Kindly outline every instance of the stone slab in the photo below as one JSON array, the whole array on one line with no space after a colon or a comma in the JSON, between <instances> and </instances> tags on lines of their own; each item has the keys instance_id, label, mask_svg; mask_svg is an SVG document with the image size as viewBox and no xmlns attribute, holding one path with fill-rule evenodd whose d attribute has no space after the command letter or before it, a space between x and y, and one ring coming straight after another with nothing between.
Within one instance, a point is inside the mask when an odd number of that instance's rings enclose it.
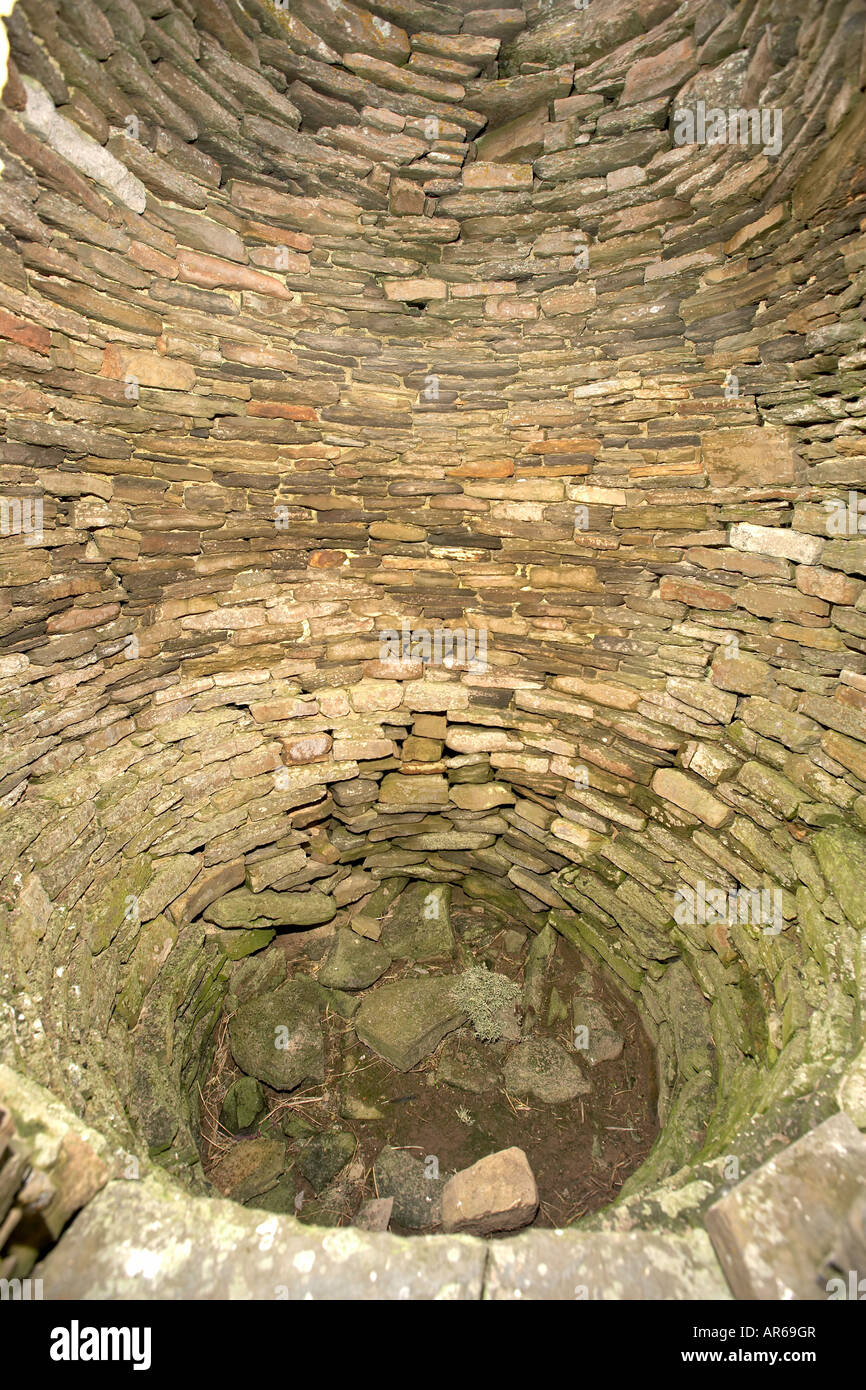
<instances>
[{"instance_id":1,"label":"stone slab","mask_svg":"<svg viewBox=\"0 0 866 1390\"><path fill-rule=\"evenodd\" d=\"M486 1252L485 1242L465 1236L403 1238L353 1229L315 1229L287 1217L248 1210L231 1201L191 1196L155 1178L136 1182L114 1181L92 1202L33 1273L43 1280L44 1297L51 1300L123 1301L149 1299L194 1301L231 1300L464 1300L479 1299Z\"/></svg>"},{"instance_id":2,"label":"stone slab","mask_svg":"<svg viewBox=\"0 0 866 1390\"><path fill-rule=\"evenodd\" d=\"M698 1229L683 1235L649 1233L645 1231L578 1233L536 1230L520 1236L491 1242L483 1297L487 1300L605 1301L610 1300L728 1300L731 1296L707 1235Z\"/></svg>"},{"instance_id":3,"label":"stone slab","mask_svg":"<svg viewBox=\"0 0 866 1390\"><path fill-rule=\"evenodd\" d=\"M823 1300L827 1298L826 1278L820 1273L846 1223L851 1205L866 1191L866 1140L847 1115L839 1113L829 1119L756 1170L710 1208L706 1216L706 1227L730 1285L737 1298L753 1300Z\"/></svg>"},{"instance_id":4,"label":"stone slab","mask_svg":"<svg viewBox=\"0 0 866 1390\"><path fill-rule=\"evenodd\" d=\"M355 1027L359 1039L401 1071L407 1071L433 1052L443 1038L466 1021L466 1015L451 999L453 976L432 976L389 982L380 986L364 999L355 1018Z\"/></svg>"}]
</instances>

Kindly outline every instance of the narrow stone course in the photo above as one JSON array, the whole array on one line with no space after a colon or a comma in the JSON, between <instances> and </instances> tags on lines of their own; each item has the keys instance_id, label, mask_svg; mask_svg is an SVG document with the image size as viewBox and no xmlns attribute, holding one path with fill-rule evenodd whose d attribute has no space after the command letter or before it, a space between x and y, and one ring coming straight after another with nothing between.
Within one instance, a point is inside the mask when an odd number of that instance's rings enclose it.
<instances>
[{"instance_id":1,"label":"narrow stone course","mask_svg":"<svg viewBox=\"0 0 866 1390\"><path fill-rule=\"evenodd\" d=\"M863 6L690 0L474 9L425 0L163 0L157 6L111 0L5 0L0 165L0 1277L44 1276L52 1298L269 1298L288 1261L291 1298L822 1298L862 1227L863 1174L826 1182L824 1150L855 1157L866 1120L863 1037L866 844L866 194ZM365 1193L367 1229L348 1226L364 1163L332 1134L446 1088L472 1151L457 1176L519 1147L477 1121L491 1094L575 1116L645 1042L654 1056L653 1143L563 1235L542 1226L504 1239L394 1234L404 1194ZM495 1041L474 1035L447 982L478 965L517 978L522 1000ZM14 1245L27 1166L47 1185L40 1241ZM406 1074L405 1096L382 1096L359 1069L364 1059ZM319 1152L304 1107L324 1089L334 1110ZM802 1183L822 1215L809 1230L791 1215ZM600 1162L619 1172L614 1128L592 1134ZM257 1222L274 1219L274 1257L256 1263ZM142 1230L145 1273L127 1273Z\"/></svg>"}]
</instances>

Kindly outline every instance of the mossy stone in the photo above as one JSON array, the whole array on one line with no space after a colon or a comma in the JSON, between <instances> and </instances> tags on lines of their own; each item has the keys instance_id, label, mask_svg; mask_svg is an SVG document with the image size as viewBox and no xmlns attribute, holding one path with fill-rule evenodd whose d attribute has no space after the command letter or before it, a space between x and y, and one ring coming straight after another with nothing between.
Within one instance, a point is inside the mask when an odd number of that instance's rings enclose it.
<instances>
[{"instance_id":1,"label":"mossy stone","mask_svg":"<svg viewBox=\"0 0 866 1390\"><path fill-rule=\"evenodd\" d=\"M517 1096L530 1095L545 1103L552 1104L564 1103L590 1091L590 1085L585 1079L576 1061L571 1058L564 1048L553 1040L545 1038L530 1038L516 1045L505 1063L504 1074L506 1089Z\"/></svg>"},{"instance_id":2,"label":"mossy stone","mask_svg":"<svg viewBox=\"0 0 866 1390\"><path fill-rule=\"evenodd\" d=\"M315 1127L301 1116L294 1113L289 1108L282 1112L280 1119L280 1127L284 1136L298 1144L304 1143L316 1133Z\"/></svg>"},{"instance_id":3,"label":"mossy stone","mask_svg":"<svg viewBox=\"0 0 866 1390\"><path fill-rule=\"evenodd\" d=\"M445 1179L438 1175L438 1165L418 1160L404 1150L386 1146L380 1153L375 1165L376 1189L380 1197L392 1197L394 1201L392 1212L392 1223L410 1230L426 1230L438 1224L441 1218L441 1194Z\"/></svg>"},{"instance_id":4,"label":"mossy stone","mask_svg":"<svg viewBox=\"0 0 866 1390\"><path fill-rule=\"evenodd\" d=\"M342 926L337 931L332 945L318 972L319 983L326 987L342 991L361 990L373 984L390 966L392 957L384 947L377 942L366 938Z\"/></svg>"},{"instance_id":5,"label":"mossy stone","mask_svg":"<svg viewBox=\"0 0 866 1390\"><path fill-rule=\"evenodd\" d=\"M273 1186L284 1170L286 1158L285 1144L280 1140L266 1137L240 1140L222 1157L212 1172L212 1180L220 1192L238 1202L243 1203L263 1193Z\"/></svg>"},{"instance_id":6,"label":"mossy stone","mask_svg":"<svg viewBox=\"0 0 866 1390\"><path fill-rule=\"evenodd\" d=\"M297 1183L293 1172L289 1171L280 1178L274 1187L250 1200L245 1205L279 1215L295 1215L295 1201L297 1189Z\"/></svg>"},{"instance_id":7,"label":"mossy stone","mask_svg":"<svg viewBox=\"0 0 866 1390\"><path fill-rule=\"evenodd\" d=\"M453 976L432 976L391 981L381 985L364 999L355 1019L357 1037L399 1070L407 1071L433 1052L443 1038L466 1020L466 1012L453 1001L452 992Z\"/></svg>"},{"instance_id":8,"label":"mossy stone","mask_svg":"<svg viewBox=\"0 0 866 1390\"><path fill-rule=\"evenodd\" d=\"M424 961L440 956L453 954L455 944L450 918L451 889L450 884L415 882L405 889L382 930L381 945L393 958Z\"/></svg>"},{"instance_id":9,"label":"mossy stone","mask_svg":"<svg viewBox=\"0 0 866 1390\"><path fill-rule=\"evenodd\" d=\"M860 930L866 929L866 893L863 888L866 881L866 837L851 829L826 829L815 835L812 845L822 872L832 892L851 923Z\"/></svg>"},{"instance_id":10,"label":"mossy stone","mask_svg":"<svg viewBox=\"0 0 866 1390\"><path fill-rule=\"evenodd\" d=\"M266 889L255 894L249 888L239 888L225 895L205 910L204 918L225 929L265 929L281 926L306 927L329 922L337 912L333 898L314 889L303 892L280 892Z\"/></svg>"},{"instance_id":11,"label":"mossy stone","mask_svg":"<svg viewBox=\"0 0 866 1390\"><path fill-rule=\"evenodd\" d=\"M253 1077L243 1076L231 1084L225 1096L220 1114L220 1124L234 1134L250 1128L264 1114L267 1107L265 1095L261 1084Z\"/></svg>"},{"instance_id":12,"label":"mossy stone","mask_svg":"<svg viewBox=\"0 0 866 1390\"><path fill-rule=\"evenodd\" d=\"M356 1139L352 1133L344 1130L331 1129L310 1139L298 1152L296 1164L298 1170L318 1194L332 1182L351 1160L356 1148Z\"/></svg>"},{"instance_id":13,"label":"mossy stone","mask_svg":"<svg viewBox=\"0 0 866 1390\"><path fill-rule=\"evenodd\" d=\"M315 982L300 978L288 982L275 991L255 996L239 1007L229 1023L229 1037L233 1059L243 1071L277 1090L292 1091L303 1083L319 1083L325 1079L324 1039L320 1019L321 997Z\"/></svg>"},{"instance_id":14,"label":"mossy stone","mask_svg":"<svg viewBox=\"0 0 866 1390\"><path fill-rule=\"evenodd\" d=\"M257 928L259 929L231 931L222 929L214 929L213 935L230 961L238 961L264 949L274 938L276 931L272 928Z\"/></svg>"},{"instance_id":15,"label":"mossy stone","mask_svg":"<svg viewBox=\"0 0 866 1390\"><path fill-rule=\"evenodd\" d=\"M459 1032L446 1039L439 1056L436 1077L437 1081L473 1094L482 1094L493 1089L500 1080L500 1068L495 1054L469 1032Z\"/></svg>"}]
</instances>

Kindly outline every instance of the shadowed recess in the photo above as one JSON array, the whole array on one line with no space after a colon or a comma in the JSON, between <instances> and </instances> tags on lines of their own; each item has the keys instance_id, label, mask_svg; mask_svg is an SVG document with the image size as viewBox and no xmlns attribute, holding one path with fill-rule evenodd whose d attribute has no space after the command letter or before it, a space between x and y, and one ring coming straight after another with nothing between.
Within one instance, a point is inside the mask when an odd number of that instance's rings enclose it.
<instances>
[{"instance_id":1,"label":"shadowed recess","mask_svg":"<svg viewBox=\"0 0 866 1390\"><path fill-rule=\"evenodd\" d=\"M4 21L10 52L0 115L0 1160L9 1197L0 1199L0 1277L43 1277L50 1297L463 1297L818 1298L862 1239L866 1061L863 1038L866 847L866 4L861 0L601 0L494 8L475 0L287 0L20 0ZM386 1057L378 1095L395 1121L376 1135L423 1164L436 1139L401 1101L419 1090L472 1112L453 1076L481 1065L466 1015L440 999L421 1054L368 1021L378 992L485 966L521 987L516 1036L487 1040L512 1082L529 1024L596 1088L591 1117L571 1094L580 1200L549 1198L555 1147L536 1229L486 1242L485 1218L363 1231L354 1206L319 1197L349 1164L374 1198L376 1156L345 1111L345 1069ZM242 1060L231 1029L257 999L267 1026L277 997L334 1047L283 1092ZM513 1135L492 1116L443 1131L442 1176L534 1138L519 1108ZM429 894L449 894L452 937L427 955L393 950L394 921ZM582 1028L625 1039L623 1057L588 1060ZM328 1090L328 1125L300 1101ZM797 1225L802 1194L824 1215ZM634 1115L621 1097L639 1074Z\"/></svg>"}]
</instances>

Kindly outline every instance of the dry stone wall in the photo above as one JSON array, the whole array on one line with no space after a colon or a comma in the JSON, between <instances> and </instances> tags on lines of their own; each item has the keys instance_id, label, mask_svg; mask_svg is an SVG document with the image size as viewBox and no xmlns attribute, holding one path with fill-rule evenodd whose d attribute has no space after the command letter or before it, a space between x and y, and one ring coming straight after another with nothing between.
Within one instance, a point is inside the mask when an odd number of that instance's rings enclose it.
<instances>
[{"instance_id":1,"label":"dry stone wall","mask_svg":"<svg viewBox=\"0 0 866 1390\"><path fill-rule=\"evenodd\" d=\"M1 1055L146 1168L154 1159L200 1189L198 1094L225 994L275 930L380 911L386 886L407 877L446 881L537 924L549 918L637 1000L659 1054L662 1138L604 1224L690 1230L723 1188L725 1156L740 1156L743 1174L840 1108L866 1127L863 1037L866 840L866 342L865 4L607 2L504 10L380 0L372 13L344 0L20 0L6 21L11 53L0 118L0 371L3 377L0 711ZM215 904L244 888L245 920L221 926ZM707 144L707 112L735 113Z\"/></svg>"}]
</instances>

